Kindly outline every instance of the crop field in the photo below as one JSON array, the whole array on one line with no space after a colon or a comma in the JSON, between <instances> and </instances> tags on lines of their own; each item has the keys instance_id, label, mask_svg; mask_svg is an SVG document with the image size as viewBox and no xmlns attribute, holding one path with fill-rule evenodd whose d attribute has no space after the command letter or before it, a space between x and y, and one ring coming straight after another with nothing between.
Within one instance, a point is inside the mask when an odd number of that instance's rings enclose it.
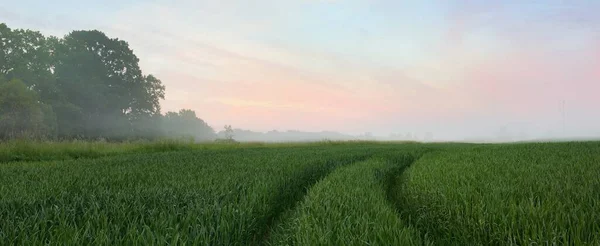
<instances>
[{"instance_id":1,"label":"crop field","mask_svg":"<svg viewBox=\"0 0 600 246\"><path fill-rule=\"evenodd\" d=\"M384 142L328 142L297 144L202 144L167 142L129 143L38 143L17 142L0 144L0 244L17 245L124 245L410 245L600 245L600 142L536 143L498 144L491 145L448 143L429 144Z\"/></svg>"},{"instance_id":2,"label":"crop field","mask_svg":"<svg viewBox=\"0 0 600 246\"><path fill-rule=\"evenodd\" d=\"M557 143L555 144L519 144L499 146L479 146L458 150L447 150L425 156L412 165L410 169L397 178L397 183L402 184L402 188L395 191L393 195L398 204L405 212L405 218L433 238L436 243L451 245L477 244L486 245L526 245L533 244L556 245L600 245L600 143Z\"/></svg>"}]
</instances>

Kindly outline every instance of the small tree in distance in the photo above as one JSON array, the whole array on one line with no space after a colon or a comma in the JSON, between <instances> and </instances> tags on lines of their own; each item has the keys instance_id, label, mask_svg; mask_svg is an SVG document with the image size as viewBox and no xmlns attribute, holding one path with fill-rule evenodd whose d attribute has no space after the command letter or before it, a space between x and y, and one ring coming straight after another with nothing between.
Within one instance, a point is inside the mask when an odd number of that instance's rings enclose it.
<instances>
[{"instance_id":1,"label":"small tree in distance","mask_svg":"<svg viewBox=\"0 0 600 246\"><path fill-rule=\"evenodd\" d=\"M224 128L224 130L218 133L220 134L217 134L221 136L224 138L218 138L214 141L216 142L225 143L236 143L236 141L232 138L234 137L234 133L233 129L231 125L225 125Z\"/></svg>"},{"instance_id":2,"label":"small tree in distance","mask_svg":"<svg viewBox=\"0 0 600 246\"><path fill-rule=\"evenodd\" d=\"M225 125L224 127L225 139L229 141L233 141L233 130L231 125Z\"/></svg>"}]
</instances>

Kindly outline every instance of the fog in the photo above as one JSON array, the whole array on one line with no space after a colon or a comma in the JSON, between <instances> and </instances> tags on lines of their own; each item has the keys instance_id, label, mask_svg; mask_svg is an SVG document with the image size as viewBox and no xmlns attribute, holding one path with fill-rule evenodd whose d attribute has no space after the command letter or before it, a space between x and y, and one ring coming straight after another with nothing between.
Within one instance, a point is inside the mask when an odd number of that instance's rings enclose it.
<instances>
[{"instance_id":1,"label":"fog","mask_svg":"<svg viewBox=\"0 0 600 246\"><path fill-rule=\"evenodd\" d=\"M27 135L46 138L132 138L193 137L199 142L231 137L238 141L382 140L496 142L600 139L600 21L600 1L573 1L395 1L387 0L325 1L317 0L295 1L165 1L39 1L23 0L4 3L0 6L0 21L12 32L0 32L3 39L0 90L2 139ZM14 51L6 40L29 40L21 29L38 31L45 41L26 43L38 56L28 56ZM119 46L120 58L108 55L84 59L80 52L99 52ZM22 112L15 112L3 97L18 94ZM223 125L232 125L233 133L225 134ZM89 32L72 33L81 30L97 30L102 33ZM124 62L123 57L135 57Z\"/></svg>"}]
</instances>

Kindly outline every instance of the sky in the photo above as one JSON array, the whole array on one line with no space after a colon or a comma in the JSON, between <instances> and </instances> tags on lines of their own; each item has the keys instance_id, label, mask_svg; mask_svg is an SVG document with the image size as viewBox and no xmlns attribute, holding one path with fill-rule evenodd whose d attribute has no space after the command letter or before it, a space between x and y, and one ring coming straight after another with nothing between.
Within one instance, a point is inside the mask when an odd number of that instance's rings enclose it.
<instances>
[{"instance_id":1,"label":"sky","mask_svg":"<svg viewBox=\"0 0 600 246\"><path fill-rule=\"evenodd\" d=\"M600 14L600 0L569 0L522 1L512 0L438 0L432 1L370 0L173 0L39 1L26 0L14 1L0 0L0 20L12 28L25 28L38 30L47 35L63 36L72 30L99 29L109 36L126 40L139 58L142 70L161 79L166 87L166 97L161 103L163 112L189 108L219 131L224 124L256 131L280 130L335 131L352 134L368 132L381 136L393 133L409 133L420 136L431 133L435 139L452 140L491 138L508 135L522 139L548 137L600 137Z\"/></svg>"}]
</instances>

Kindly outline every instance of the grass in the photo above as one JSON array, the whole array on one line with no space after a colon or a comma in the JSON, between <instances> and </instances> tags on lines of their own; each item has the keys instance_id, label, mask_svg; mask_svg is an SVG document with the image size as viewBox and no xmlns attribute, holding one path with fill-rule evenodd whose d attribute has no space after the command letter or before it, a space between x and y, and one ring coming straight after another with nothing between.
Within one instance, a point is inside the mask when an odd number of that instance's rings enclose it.
<instances>
[{"instance_id":1,"label":"grass","mask_svg":"<svg viewBox=\"0 0 600 246\"><path fill-rule=\"evenodd\" d=\"M399 162L394 162L384 159L376 158L339 168L330 175L312 187L302 202L283 224L273 230L269 244L274 245L418 245L429 244L427 240L422 239L417 231L401 221L393 207L386 199L385 185L388 174L411 163L413 158L409 153L399 154L403 158L395 158Z\"/></svg>"},{"instance_id":2,"label":"grass","mask_svg":"<svg viewBox=\"0 0 600 246\"><path fill-rule=\"evenodd\" d=\"M405 218L427 235L431 236L439 245L529 245L533 244L554 245L600 245L600 166L600 142L574 143L490 145L469 148L444 150L424 156L399 178L395 198L399 208L404 210Z\"/></svg>"},{"instance_id":3,"label":"grass","mask_svg":"<svg viewBox=\"0 0 600 246\"><path fill-rule=\"evenodd\" d=\"M15 140L7 142L0 142L0 163L24 161L68 160L72 159L89 158L96 158L121 154L142 153L148 153L162 151L186 150L198 148L195 144L188 142L173 140L168 140L148 142L138 141L140 142L133 142L113 143L97 141L98 142L81 141L43 142L37 142L21 140Z\"/></svg>"},{"instance_id":4,"label":"grass","mask_svg":"<svg viewBox=\"0 0 600 246\"><path fill-rule=\"evenodd\" d=\"M5 163L0 168L0 241L10 244L38 245L48 242L60 242L70 244L151 244L184 243L204 245L245 245L260 242L269 224L282 211L290 207L303 197L306 188L337 167L366 159L380 148L376 144L367 148L363 145L352 145L320 146L253 148L217 148L183 151L120 155L91 159L60 161Z\"/></svg>"},{"instance_id":5,"label":"grass","mask_svg":"<svg viewBox=\"0 0 600 246\"><path fill-rule=\"evenodd\" d=\"M41 141L13 140L6 142L0 142L0 163L27 161L41 161L64 160L97 158L125 154L137 154L172 151L187 151L211 149L237 149L287 147L302 147L349 145L367 145L372 146L386 144L391 144L391 142L386 143L382 143L370 141L329 141L298 143L267 143L261 142L239 143L219 143L215 142L195 143L191 141L168 139L165 140L120 142L90 141L70 140L72 141Z\"/></svg>"},{"instance_id":6,"label":"grass","mask_svg":"<svg viewBox=\"0 0 600 246\"><path fill-rule=\"evenodd\" d=\"M600 238L600 142L502 144L498 145L397 143L393 142L344 142L328 141L313 143L240 143L232 144L159 141L119 143L93 142L16 142L0 143L0 240L1 244L38 245L54 244L69 245L93 244L114 245L130 244L245 245L424 245L522 245L527 244L562 245L599 245Z\"/></svg>"}]
</instances>

